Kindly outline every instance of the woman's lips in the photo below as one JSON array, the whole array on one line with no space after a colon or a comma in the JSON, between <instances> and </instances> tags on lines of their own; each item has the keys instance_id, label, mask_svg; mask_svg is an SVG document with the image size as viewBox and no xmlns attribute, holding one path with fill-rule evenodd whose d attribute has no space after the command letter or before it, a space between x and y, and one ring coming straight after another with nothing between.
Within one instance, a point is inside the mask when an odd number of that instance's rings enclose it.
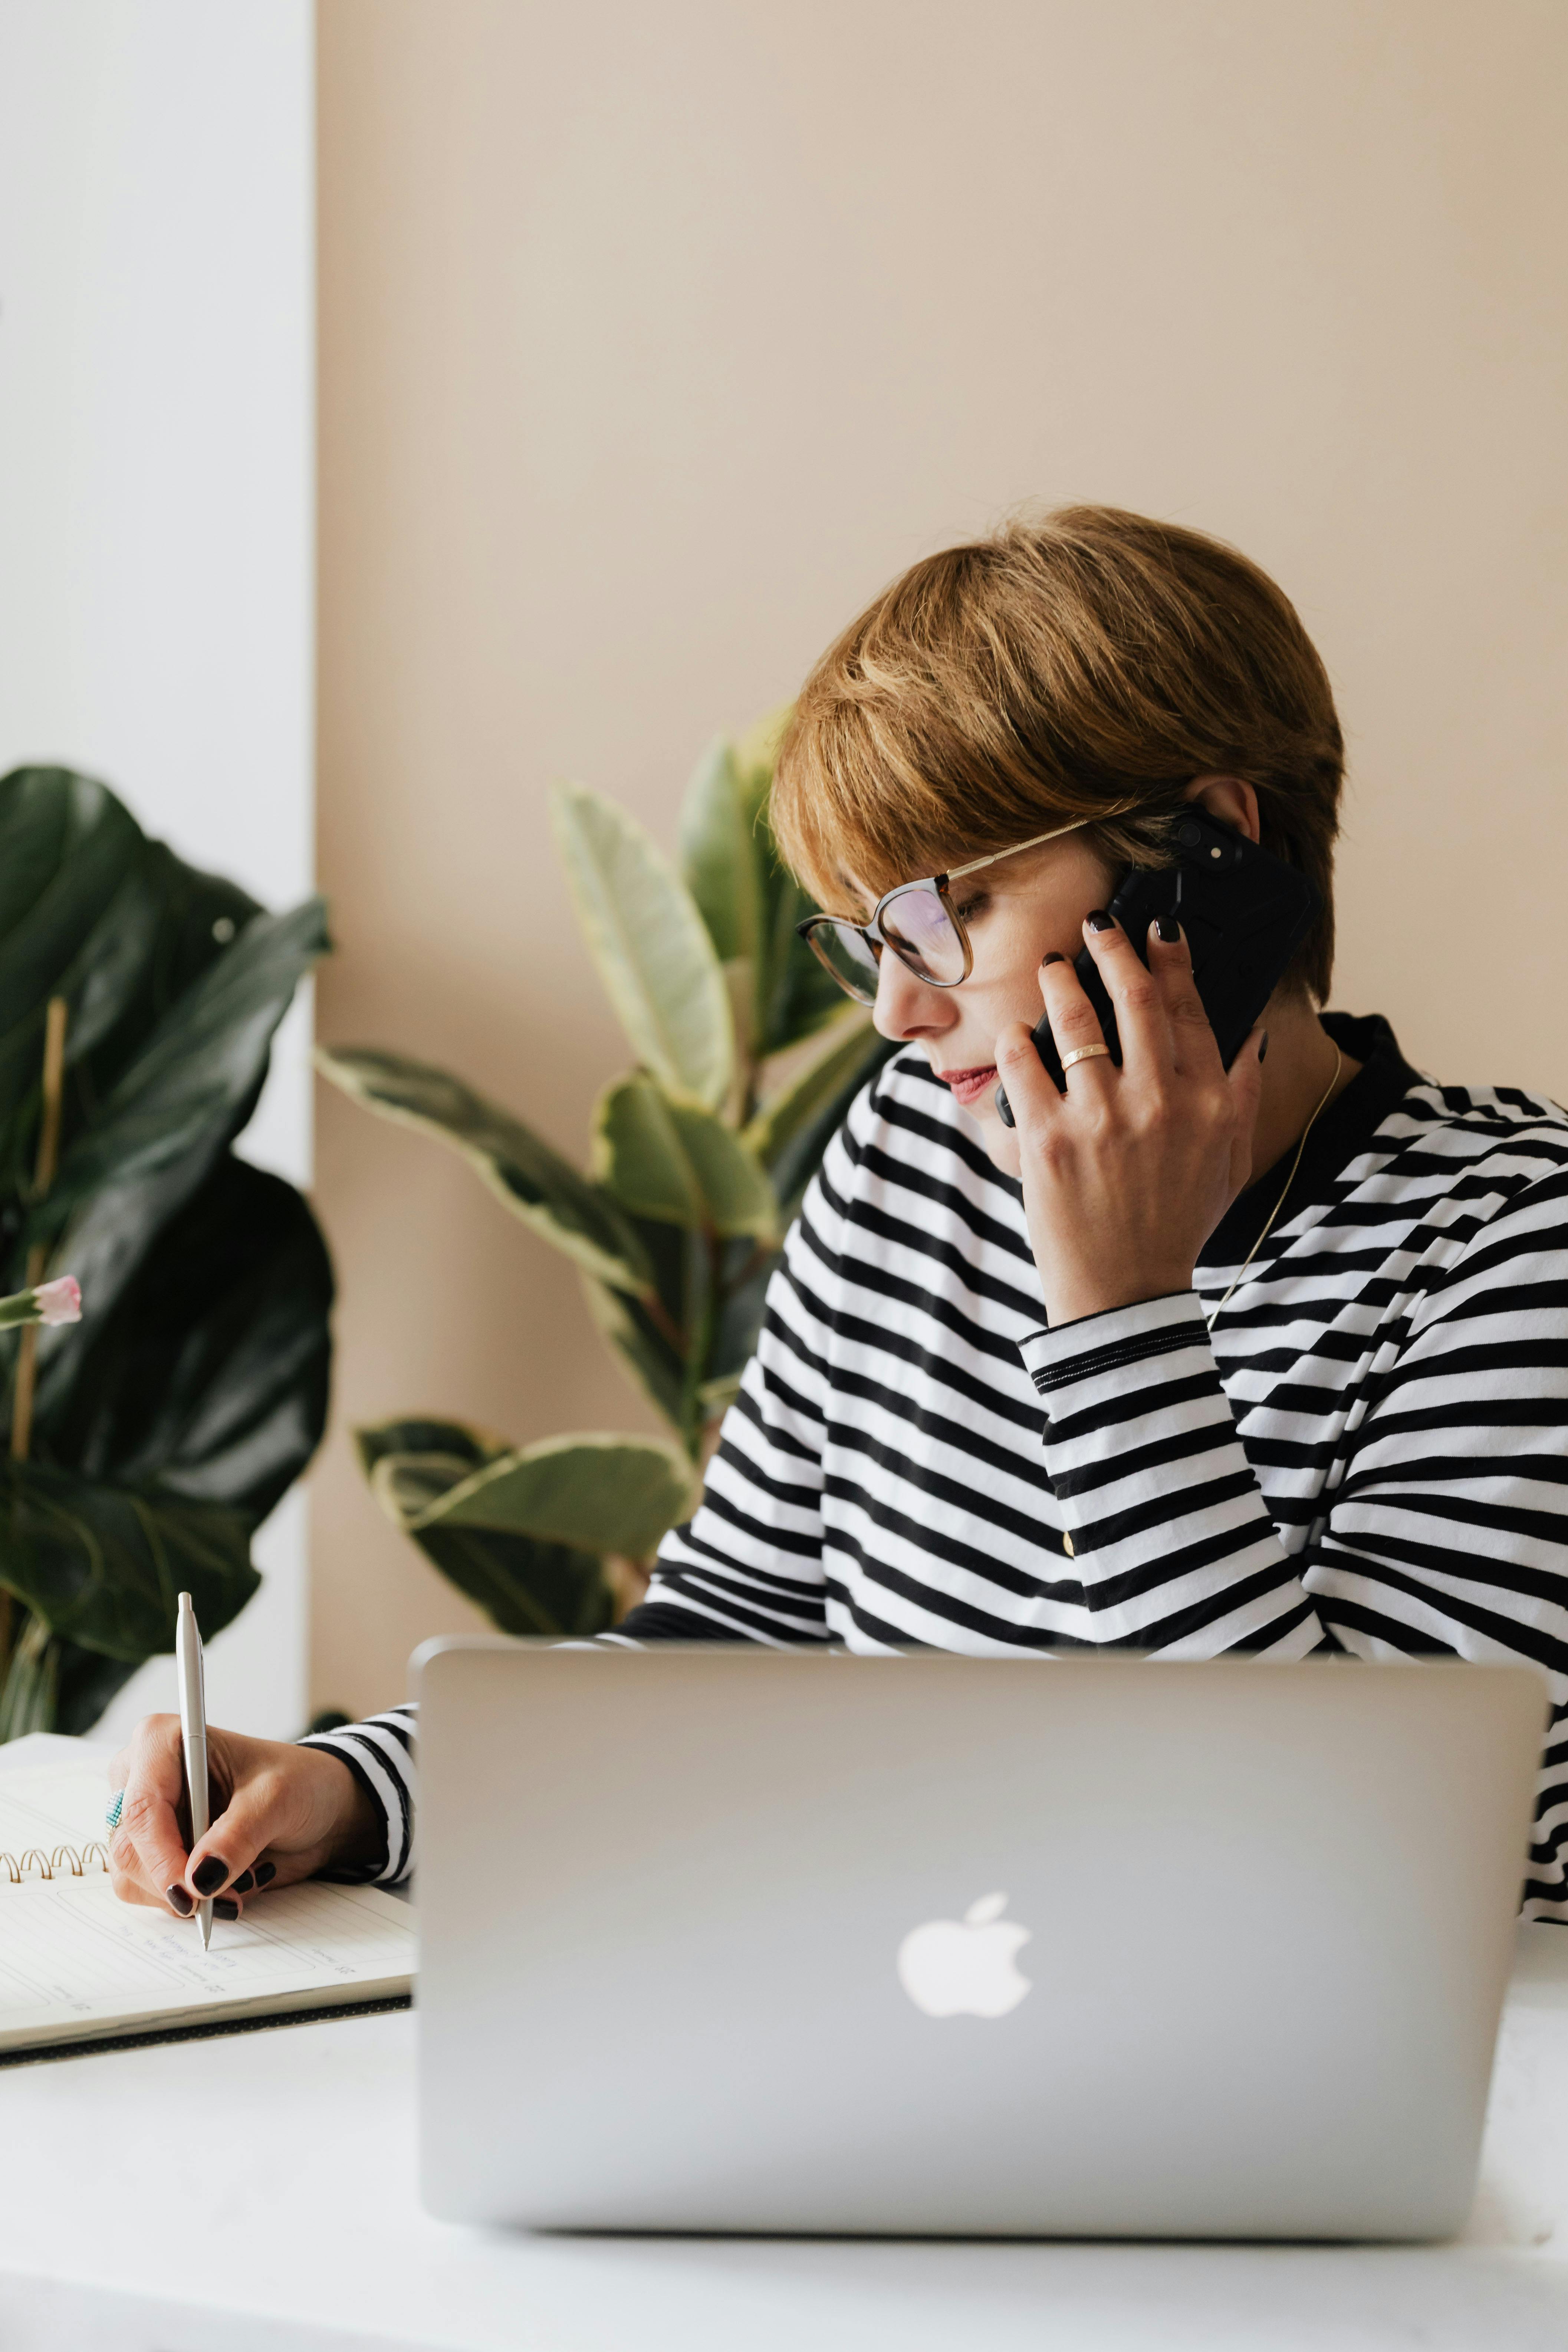
<instances>
[{"instance_id":1,"label":"woman's lips","mask_svg":"<svg viewBox=\"0 0 1568 2352\"><path fill-rule=\"evenodd\" d=\"M982 1098L996 1080L997 1072L995 1065L988 1065L973 1069L935 1073L949 1087L956 1102L964 1107L968 1107Z\"/></svg>"}]
</instances>

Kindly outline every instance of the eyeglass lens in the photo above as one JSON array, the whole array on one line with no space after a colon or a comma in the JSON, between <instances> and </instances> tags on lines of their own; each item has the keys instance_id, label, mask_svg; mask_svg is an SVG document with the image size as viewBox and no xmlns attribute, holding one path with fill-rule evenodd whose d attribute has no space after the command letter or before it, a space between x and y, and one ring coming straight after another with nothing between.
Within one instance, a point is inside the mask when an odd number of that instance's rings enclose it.
<instances>
[{"instance_id":1,"label":"eyeglass lens","mask_svg":"<svg viewBox=\"0 0 1568 2352\"><path fill-rule=\"evenodd\" d=\"M882 938L916 977L944 986L956 985L965 975L964 944L952 919L944 898L931 887L923 884L900 892L882 910ZM878 955L861 927L834 919L814 922L807 936L815 953L844 990L859 1003L874 1003L877 993Z\"/></svg>"},{"instance_id":2,"label":"eyeglass lens","mask_svg":"<svg viewBox=\"0 0 1568 2352\"><path fill-rule=\"evenodd\" d=\"M906 965L919 978L947 987L963 980L965 968L963 942L951 918L945 898L933 887L922 887L901 891L883 909L881 926L885 939Z\"/></svg>"},{"instance_id":3,"label":"eyeglass lens","mask_svg":"<svg viewBox=\"0 0 1568 2352\"><path fill-rule=\"evenodd\" d=\"M875 1003L878 982L878 961L862 929L847 923L822 921L813 924L807 941L821 961L845 992L857 1001L868 1005Z\"/></svg>"}]
</instances>

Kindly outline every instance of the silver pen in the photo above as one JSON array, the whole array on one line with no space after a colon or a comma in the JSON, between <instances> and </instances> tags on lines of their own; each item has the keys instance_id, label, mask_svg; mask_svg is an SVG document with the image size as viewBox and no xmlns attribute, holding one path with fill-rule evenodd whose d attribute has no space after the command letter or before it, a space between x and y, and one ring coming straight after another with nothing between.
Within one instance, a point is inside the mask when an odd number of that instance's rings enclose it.
<instances>
[{"instance_id":1,"label":"silver pen","mask_svg":"<svg viewBox=\"0 0 1568 2352\"><path fill-rule=\"evenodd\" d=\"M202 1643L189 1592L181 1592L178 1601L175 1650L178 1677L182 1738L190 1811L193 1851L210 1826L205 1711ZM209 1948L214 1902L210 1898L198 1901L195 1914L205 1952Z\"/></svg>"}]
</instances>

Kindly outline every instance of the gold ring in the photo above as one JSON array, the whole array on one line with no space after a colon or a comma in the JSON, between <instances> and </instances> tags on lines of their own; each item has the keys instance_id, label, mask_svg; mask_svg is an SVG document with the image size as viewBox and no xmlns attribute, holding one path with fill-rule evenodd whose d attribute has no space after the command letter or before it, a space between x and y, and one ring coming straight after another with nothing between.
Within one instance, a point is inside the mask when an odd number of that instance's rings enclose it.
<instances>
[{"instance_id":1,"label":"gold ring","mask_svg":"<svg viewBox=\"0 0 1568 2352\"><path fill-rule=\"evenodd\" d=\"M1076 1048L1062 1057L1063 1075L1078 1063L1083 1060L1099 1056L1109 1056L1110 1049L1105 1043L1100 1042Z\"/></svg>"}]
</instances>

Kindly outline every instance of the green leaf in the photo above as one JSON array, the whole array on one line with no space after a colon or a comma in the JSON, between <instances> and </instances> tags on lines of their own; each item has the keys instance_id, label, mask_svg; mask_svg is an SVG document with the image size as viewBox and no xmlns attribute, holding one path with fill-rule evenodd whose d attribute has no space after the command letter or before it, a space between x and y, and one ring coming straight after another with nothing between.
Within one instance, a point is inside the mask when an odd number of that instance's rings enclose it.
<instances>
[{"instance_id":1,"label":"green leaf","mask_svg":"<svg viewBox=\"0 0 1568 2352\"><path fill-rule=\"evenodd\" d=\"M385 1512L411 1537L438 1570L488 1614L500 1631L522 1637L587 1637L606 1628L614 1613L614 1595L597 1552L483 1526L447 1526L427 1515L443 1494L459 1488L472 1469L465 1455L487 1450L487 1438L458 1424L404 1422L357 1433L362 1457L369 1463L372 1492ZM395 1435L412 1440L422 1431L438 1442L436 1450L393 1450L385 1442Z\"/></svg>"},{"instance_id":2,"label":"green leaf","mask_svg":"<svg viewBox=\"0 0 1568 2352\"><path fill-rule=\"evenodd\" d=\"M754 1351L764 1313L767 1286L780 1261L781 1252L745 1253L738 1243L731 1245L731 1256L723 1270L721 1303L715 1322L705 1370L707 1375L700 1401L705 1416L710 1421L730 1403Z\"/></svg>"},{"instance_id":3,"label":"green leaf","mask_svg":"<svg viewBox=\"0 0 1568 2352\"><path fill-rule=\"evenodd\" d=\"M40 1076L47 997L60 994L68 1008L62 1142L66 1155L101 1116L102 1107L184 992L226 951L226 944L261 910L242 891L186 867L160 844L144 842L137 833L133 868L84 936L72 937L63 922L61 893L50 892L49 904L62 920L49 935L47 971L37 971L37 994L29 1007L18 992L0 991L0 1003L11 1023L0 1038L0 1192L28 1200L40 1112ZM265 1074L264 1050L251 1081L225 1117L192 1150L150 1176L119 1175L111 1180L114 1282L132 1264L125 1244L132 1234L146 1237L196 1182L213 1156L245 1125ZM94 1266L94 1309L100 1312L111 1294L103 1287L110 1270L100 1250ZM81 1216L100 1226L99 1193L80 1210L73 1251L80 1248ZM5 788L0 785L0 833L4 832ZM26 1257L17 1228L16 1265Z\"/></svg>"},{"instance_id":4,"label":"green leaf","mask_svg":"<svg viewBox=\"0 0 1568 2352\"><path fill-rule=\"evenodd\" d=\"M271 1037L300 979L328 947L323 901L311 899L285 916L256 915L227 950L177 997L96 1116L67 1148L48 1201L32 1215L31 1231L57 1234L68 1211L108 1181L121 1184L155 1174L176 1160L227 1137L237 1112L253 1097L266 1067Z\"/></svg>"},{"instance_id":5,"label":"green leaf","mask_svg":"<svg viewBox=\"0 0 1568 2352\"><path fill-rule=\"evenodd\" d=\"M325 1415L331 1273L309 1207L289 1185L226 1157L226 1146L250 1117L265 1077L271 1035L300 975L327 943L320 902L276 919L230 882L198 873L146 835L105 786L65 770L33 769L0 780L0 1290L35 1241L65 1244L90 1300L83 1325L41 1335L32 1462L5 1465L0 1493L0 1579L27 1608L0 1714L12 1733L30 1720L83 1731L147 1654L172 1645L174 1593L189 1586L207 1633L227 1622L258 1582L248 1559L249 1532L310 1457ZM41 1211L30 1200L39 1122L45 1007L58 994L68 1012L59 1174ZM0 1340L0 1374L17 1353Z\"/></svg>"},{"instance_id":6,"label":"green leaf","mask_svg":"<svg viewBox=\"0 0 1568 2352\"><path fill-rule=\"evenodd\" d=\"M116 1694L137 1670L138 1662L106 1656L54 1635L49 1642L56 1684L54 1720L48 1727L62 1735L79 1737L92 1729Z\"/></svg>"},{"instance_id":7,"label":"green leaf","mask_svg":"<svg viewBox=\"0 0 1568 2352\"><path fill-rule=\"evenodd\" d=\"M817 909L783 866L766 818L779 745L794 714L794 703L785 703L758 719L733 748L731 766L738 807L756 853L760 889L754 944L748 950L753 963L753 1004L750 1025L752 1052L761 1059L797 1045L842 1012L845 1001L836 983L795 934L795 925Z\"/></svg>"},{"instance_id":8,"label":"green leaf","mask_svg":"<svg viewBox=\"0 0 1568 2352\"><path fill-rule=\"evenodd\" d=\"M791 1049L841 1015L847 1000L841 989L796 933L796 924L816 910L813 902L775 859L770 879L768 937L758 971L757 1053L763 1057Z\"/></svg>"},{"instance_id":9,"label":"green leaf","mask_svg":"<svg viewBox=\"0 0 1568 2352\"><path fill-rule=\"evenodd\" d=\"M111 1485L143 1487L232 1507L258 1525L309 1463L326 1424L331 1350L331 1267L310 1207L291 1185L226 1153L194 1195L160 1230L111 1311L47 1335L41 1352L34 1456Z\"/></svg>"},{"instance_id":10,"label":"green leaf","mask_svg":"<svg viewBox=\"0 0 1568 2352\"><path fill-rule=\"evenodd\" d=\"M602 1554L614 1551L637 1559L650 1556L667 1529L695 1509L700 1488L689 1457L666 1441L582 1433L551 1439L502 1457L468 1475L408 1520L411 1531L421 1532L434 1525L479 1527L528 1536Z\"/></svg>"},{"instance_id":11,"label":"green leaf","mask_svg":"<svg viewBox=\"0 0 1568 2352\"><path fill-rule=\"evenodd\" d=\"M899 1047L874 1035L868 1042L864 1059L843 1074L837 1091L826 1095L807 1117L774 1146L769 1173L780 1203L781 1219L787 1227L797 1214L806 1189L828 1145L847 1116L854 1098Z\"/></svg>"},{"instance_id":12,"label":"green leaf","mask_svg":"<svg viewBox=\"0 0 1568 2352\"><path fill-rule=\"evenodd\" d=\"M562 785L552 796L552 814L557 844L588 943L613 1005L642 1062L671 1094L716 1111L726 1099L734 1070L734 1041L729 998L716 952L697 907L641 827L614 804L580 786Z\"/></svg>"},{"instance_id":13,"label":"green leaf","mask_svg":"<svg viewBox=\"0 0 1568 2352\"><path fill-rule=\"evenodd\" d=\"M626 1207L647 1218L695 1230L709 1228L724 1236L748 1234L768 1241L777 1236L776 1199L761 1165L733 1131L710 1113L670 1101L651 1078L640 1073L612 1084L599 1099L595 1120L595 1174Z\"/></svg>"},{"instance_id":14,"label":"green leaf","mask_svg":"<svg viewBox=\"0 0 1568 2352\"><path fill-rule=\"evenodd\" d=\"M415 1128L458 1150L506 1207L541 1237L575 1261L584 1271L621 1289L644 1292L651 1287L652 1270L635 1230L611 1195L582 1174L521 1122L441 1069L374 1048L318 1048L314 1058L322 1074L351 1097L385 1118Z\"/></svg>"},{"instance_id":15,"label":"green leaf","mask_svg":"<svg viewBox=\"0 0 1568 2352\"><path fill-rule=\"evenodd\" d=\"M621 1360L636 1385L683 1439L689 1440L686 1406L687 1376L685 1360L640 1300L584 1276L584 1288L590 1313L601 1335Z\"/></svg>"},{"instance_id":16,"label":"green leaf","mask_svg":"<svg viewBox=\"0 0 1568 2352\"><path fill-rule=\"evenodd\" d=\"M107 1486L41 1463L22 1463L0 1459L0 1580L56 1633L93 1651L135 1664L174 1645L177 1594L189 1590L203 1636L208 1638L230 1622L261 1580L248 1559L252 1520L243 1512L145 1489Z\"/></svg>"},{"instance_id":17,"label":"green leaf","mask_svg":"<svg viewBox=\"0 0 1568 2352\"><path fill-rule=\"evenodd\" d=\"M86 938L96 930L147 845L131 813L102 785L61 769L26 769L0 778L0 1132L5 1131L26 1097L36 1096L41 1060L44 1008Z\"/></svg>"},{"instance_id":18,"label":"green leaf","mask_svg":"<svg viewBox=\"0 0 1568 2352\"><path fill-rule=\"evenodd\" d=\"M0 1742L6 1742L36 1733L55 1731L57 1719L59 1664L58 1647L41 1620L27 1617L13 1648L0 1695Z\"/></svg>"},{"instance_id":19,"label":"green leaf","mask_svg":"<svg viewBox=\"0 0 1568 2352\"><path fill-rule=\"evenodd\" d=\"M768 1098L743 1131L742 1139L770 1171L783 1150L831 1103L837 1103L847 1088L853 1094L885 1048L867 1013L849 1011L825 1034L816 1049L783 1087Z\"/></svg>"},{"instance_id":20,"label":"green leaf","mask_svg":"<svg viewBox=\"0 0 1568 2352\"><path fill-rule=\"evenodd\" d=\"M743 1364L740 1369L722 1373L702 1383L699 1391L699 1398L705 1418L710 1422L721 1419L740 1392L744 1369Z\"/></svg>"},{"instance_id":21,"label":"green leaf","mask_svg":"<svg viewBox=\"0 0 1568 2352\"><path fill-rule=\"evenodd\" d=\"M401 1417L383 1423L358 1425L352 1434L367 1482L379 1461L388 1455L444 1456L457 1465L457 1477L466 1476L472 1470L511 1451L508 1440L476 1425L426 1416ZM454 1482L449 1476L438 1491Z\"/></svg>"},{"instance_id":22,"label":"green leaf","mask_svg":"<svg viewBox=\"0 0 1568 2352\"><path fill-rule=\"evenodd\" d=\"M0 1744L39 1730L78 1737L90 1730L118 1691L136 1670L136 1664L87 1650L50 1633L41 1620L24 1614L0 1695Z\"/></svg>"},{"instance_id":23,"label":"green leaf","mask_svg":"<svg viewBox=\"0 0 1568 2352\"><path fill-rule=\"evenodd\" d=\"M729 743L721 737L710 745L695 770L683 802L679 824L679 844L684 878L707 926L715 950L722 963L756 958L762 936L763 884L763 863L768 849L757 834L757 803L743 785Z\"/></svg>"},{"instance_id":24,"label":"green leaf","mask_svg":"<svg viewBox=\"0 0 1568 2352\"><path fill-rule=\"evenodd\" d=\"M488 1529L434 1525L411 1538L438 1571L483 1611L500 1632L523 1638L588 1638L606 1629L614 1618L614 1595L601 1559L596 1554Z\"/></svg>"}]
</instances>

